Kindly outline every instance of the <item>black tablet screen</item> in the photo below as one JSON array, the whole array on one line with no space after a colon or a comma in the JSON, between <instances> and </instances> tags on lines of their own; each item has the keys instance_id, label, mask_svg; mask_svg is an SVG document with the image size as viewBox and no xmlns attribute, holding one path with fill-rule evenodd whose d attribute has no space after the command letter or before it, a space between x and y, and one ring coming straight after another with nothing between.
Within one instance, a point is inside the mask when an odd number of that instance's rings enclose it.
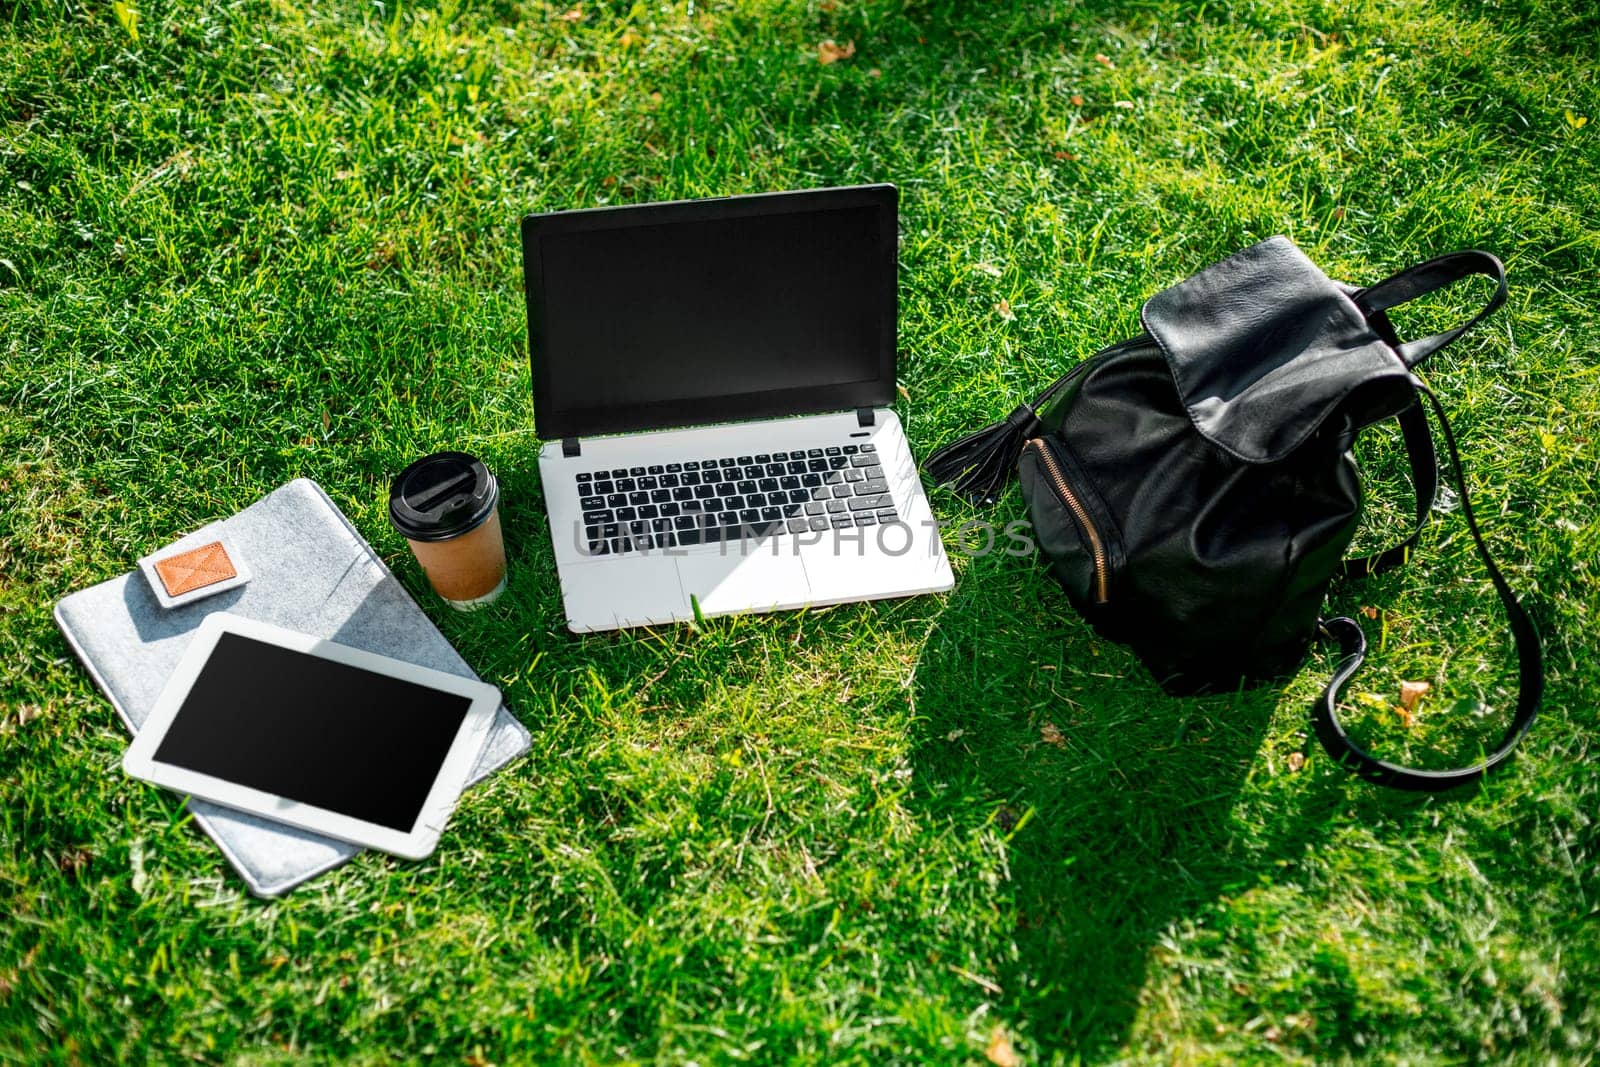
<instances>
[{"instance_id":1,"label":"black tablet screen","mask_svg":"<svg viewBox=\"0 0 1600 1067\"><path fill-rule=\"evenodd\" d=\"M468 698L231 633L222 634L155 753L154 760L405 832L412 831L433 783L472 702Z\"/></svg>"}]
</instances>

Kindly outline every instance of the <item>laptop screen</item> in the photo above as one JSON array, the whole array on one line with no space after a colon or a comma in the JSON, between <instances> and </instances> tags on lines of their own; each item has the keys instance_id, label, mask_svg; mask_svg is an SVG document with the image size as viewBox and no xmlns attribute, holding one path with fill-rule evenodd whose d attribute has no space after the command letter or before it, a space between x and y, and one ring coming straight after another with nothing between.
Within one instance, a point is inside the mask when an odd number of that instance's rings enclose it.
<instances>
[{"instance_id":1,"label":"laptop screen","mask_svg":"<svg viewBox=\"0 0 1600 1067\"><path fill-rule=\"evenodd\" d=\"M893 397L895 317L895 192L888 186L734 198L531 216L523 222L537 431L544 438L678 426L886 404Z\"/></svg>"}]
</instances>

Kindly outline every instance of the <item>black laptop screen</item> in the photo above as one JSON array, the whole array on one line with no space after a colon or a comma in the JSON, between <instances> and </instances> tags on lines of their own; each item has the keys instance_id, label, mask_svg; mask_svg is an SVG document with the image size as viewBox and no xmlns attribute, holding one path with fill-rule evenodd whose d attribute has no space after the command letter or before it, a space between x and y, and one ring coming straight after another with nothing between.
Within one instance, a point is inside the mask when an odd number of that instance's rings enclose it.
<instances>
[{"instance_id":1,"label":"black laptop screen","mask_svg":"<svg viewBox=\"0 0 1600 1067\"><path fill-rule=\"evenodd\" d=\"M878 405L892 400L894 376L895 278L893 189L864 203L858 189L841 198L820 194L745 198L542 217L556 223L525 234L538 431L549 438Z\"/></svg>"}]
</instances>

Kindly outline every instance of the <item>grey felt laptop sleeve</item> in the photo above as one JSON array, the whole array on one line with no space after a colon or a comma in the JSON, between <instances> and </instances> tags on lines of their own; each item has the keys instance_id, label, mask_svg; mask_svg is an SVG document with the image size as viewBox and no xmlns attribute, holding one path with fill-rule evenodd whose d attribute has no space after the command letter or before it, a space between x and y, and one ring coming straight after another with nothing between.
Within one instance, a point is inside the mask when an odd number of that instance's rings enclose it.
<instances>
[{"instance_id":1,"label":"grey felt laptop sleeve","mask_svg":"<svg viewBox=\"0 0 1600 1067\"><path fill-rule=\"evenodd\" d=\"M316 482L297 478L236 514L200 529L168 546L177 551L225 535L247 560L253 574L247 585L171 610L162 609L143 574L136 571L69 595L55 606L59 628L132 733L145 721L201 620L214 611L225 611L461 676L477 677ZM195 823L214 840L255 894L273 897L346 861L361 848L198 800L189 801ZM476 783L528 749L530 735L502 704L470 780ZM439 847L451 847L448 828ZM151 788L129 779L129 789Z\"/></svg>"}]
</instances>

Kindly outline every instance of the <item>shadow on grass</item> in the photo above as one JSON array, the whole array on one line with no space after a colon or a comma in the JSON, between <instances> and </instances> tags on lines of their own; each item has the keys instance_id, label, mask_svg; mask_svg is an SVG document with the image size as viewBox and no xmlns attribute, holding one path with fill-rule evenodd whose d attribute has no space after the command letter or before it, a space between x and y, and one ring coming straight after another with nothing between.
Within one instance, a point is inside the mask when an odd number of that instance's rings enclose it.
<instances>
[{"instance_id":1,"label":"shadow on grass","mask_svg":"<svg viewBox=\"0 0 1600 1067\"><path fill-rule=\"evenodd\" d=\"M1148 971L1172 925L1199 919L1220 899L1274 880L1328 833L1329 816L1342 793L1338 777L1321 778L1306 791L1287 791L1283 808L1257 803L1244 819L1236 813L1241 792L1259 768L1258 751L1280 691L1275 686L1204 698L1166 697L1127 651L1094 638L1046 576L1020 560L974 561L927 641L915 680L920 729L912 759L927 817L960 833L997 832L1008 838L1009 906L1016 918L1010 973L998 975L1000 1019L1021 1026L1045 1050L1097 1060L1118 1054L1143 1008L1159 1008L1160 993Z\"/></svg>"}]
</instances>

